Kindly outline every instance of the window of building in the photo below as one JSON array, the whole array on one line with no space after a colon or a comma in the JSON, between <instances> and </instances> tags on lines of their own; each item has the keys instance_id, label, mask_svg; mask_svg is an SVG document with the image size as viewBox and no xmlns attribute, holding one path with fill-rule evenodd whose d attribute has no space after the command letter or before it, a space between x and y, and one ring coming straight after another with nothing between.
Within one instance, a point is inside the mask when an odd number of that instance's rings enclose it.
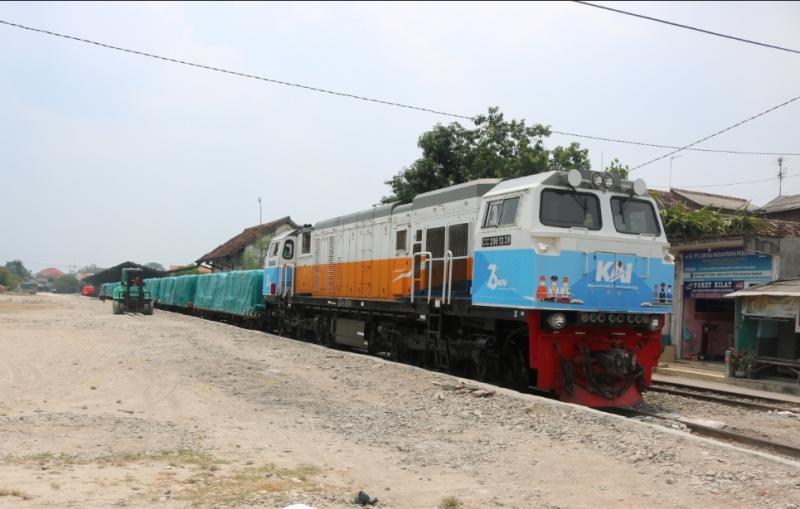
<instances>
[{"instance_id":1,"label":"window of building","mask_svg":"<svg viewBox=\"0 0 800 509\"><path fill-rule=\"evenodd\" d=\"M302 232L302 237L301 254L309 254L311 251L311 232Z\"/></svg>"},{"instance_id":2,"label":"window of building","mask_svg":"<svg viewBox=\"0 0 800 509\"><path fill-rule=\"evenodd\" d=\"M294 253L294 244L293 240L289 239L285 241L283 250L282 257L287 260L292 260Z\"/></svg>"},{"instance_id":3,"label":"window of building","mask_svg":"<svg viewBox=\"0 0 800 509\"><path fill-rule=\"evenodd\" d=\"M506 226L515 224L519 202L519 197L513 197L502 200L489 203L484 223L484 227L489 227Z\"/></svg>"},{"instance_id":4,"label":"window of building","mask_svg":"<svg viewBox=\"0 0 800 509\"><path fill-rule=\"evenodd\" d=\"M620 197L611 197L611 205L614 224L617 231L622 233L660 235L660 229L652 203L648 201L630 198Z\"/></svg>"},{"instance_id":5,"label":"window of building","mask_svg":"<svg viewBox=\"0 0 800 509\"><path fill-rule=\"evenodd\" d=\"M586 228L590 230L599 230L602 226L599 201L596 195L588 193L580 193L572 191L556 189L544 189L541 194L540 219L543 225L568 228L573 227Z\"/></svg>"},{"instance_id":6,"label":"window of building","mask_svg":"<svg viewBox=\"0 0 800 509\"><path fill-rule=\"evenodd\" d=\"M407 251L407 230L398 230L396 233L396 240L395 245L397 251Z\"/></svg>"}]
</instances>

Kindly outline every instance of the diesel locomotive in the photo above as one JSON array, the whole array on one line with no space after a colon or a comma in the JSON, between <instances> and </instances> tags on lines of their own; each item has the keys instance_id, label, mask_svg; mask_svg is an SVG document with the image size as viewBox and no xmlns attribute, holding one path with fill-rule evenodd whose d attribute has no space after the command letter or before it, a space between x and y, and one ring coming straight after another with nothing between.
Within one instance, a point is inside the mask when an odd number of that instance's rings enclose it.
<instances>
[{"instance_id":1,"label":"diesel locomotive","mask_svg":"<svg viewBox=\"0 0 800 509\"><path fill-rule=\"evenodd\" d=\"M627 181L612 173L571 170L567 172L549 172L509 180L481 179L417 195L411 203L392 203L319 222L272 238L263 273L264 306L257 313L266 328L283 335L328 345L353 348L405 362L499 383L522 390L533 389L557 395L562 400L597 407L632 405L641 399L660 356L661 330L672 307L674 264L657 209L642 180Z\"/></svg>"}]
</instances>

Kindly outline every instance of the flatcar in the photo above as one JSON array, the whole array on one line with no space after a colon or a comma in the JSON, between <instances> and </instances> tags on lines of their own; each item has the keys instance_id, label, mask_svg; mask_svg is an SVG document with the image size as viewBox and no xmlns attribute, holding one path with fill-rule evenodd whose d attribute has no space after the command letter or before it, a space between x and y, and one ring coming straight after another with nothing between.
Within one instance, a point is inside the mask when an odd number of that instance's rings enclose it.
<instances>
[{"instance_id":1,"label":"flatcar","mask_svg":"<svg viewBox=\"0 0 800 509\"><path fill-rule=\"evenodd\" d=\"M509 180L481 179L417 195L410 204L392 203L319 222L272 238L263 273L264 307L257 312L265 327L280 334L329 345L355 348L401 361L497 382L522 390L531 388L557 395L562 400L597 407L630 405L640 401L659 358L662 326L672 309L674 262L656 207L642 180L628 181L609 173L573 170L543 173Z\"/></svg>"}]
</instances>

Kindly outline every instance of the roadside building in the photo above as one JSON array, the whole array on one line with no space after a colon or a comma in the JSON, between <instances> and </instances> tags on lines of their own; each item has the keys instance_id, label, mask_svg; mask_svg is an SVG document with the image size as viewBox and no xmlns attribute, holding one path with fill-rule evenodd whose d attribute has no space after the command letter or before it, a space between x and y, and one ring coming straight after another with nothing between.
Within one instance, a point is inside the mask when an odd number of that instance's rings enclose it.
<instances>
[{"instance_id":1,"label":"roadside building","mask_svg":"<svg viewBox=\"0 0 800 509\"><path fill-rule=\"evenodd\" d=\"M746 333L736 329L736 305L734 300L724 296L733 292L776 280L800 276L800 223L767 218L765 228L756 235L737 235L684 238L670 238L670 252L675 258L676 270L673 315L665 332L665 343L674 345L677 359L700 359L723 360L726 349L736 347L738 335ZM723 214L732 214L743 211L753 212L758 209L745 199L674 189L670 191L654 191L653 195L662 208L681 204L690 209L696 210L705 207L717 209Z\"/></svg>"},{"instance_id":2,"label":"roadside building","mask_svg":"<svg viewBox=\"0 0 800 509\"><path fill-rule=\"evenodd\" d=\"M213 272L237 270L246 268L248 257L262 259L267 255L265 251L267 247L265 240L275 235L298 228L297 224L288 216L273 221L245 229L240 233L196 260L196 265L210 267Z\"/></svg>"},{"instance_id":3,"label":"roadside building","mask_svg":"<svg viewBox=\"0 0 800 509\"><path fill-rule=\"evenodd\" d=\"M758 210L764 217L772 219L795 221L800 222L800 195L790 195L788 196L779 196L769 202Z\"/></svg>"},{"instance_id":4,"label":"roadside building","mask_svg":"<svg viewBox=\"0 0 800 509\"><path fill-rule=\"evenodd\" d=\"M743 375L756 378L768 373L778 375L788 375L800 384L800 278L783 279L737 291L727 296L733 301L735 298L736 307L737 351L746 355L745 362L739 362L736 367L741 369L739 376Z\"/></svg>"}]
</instances>

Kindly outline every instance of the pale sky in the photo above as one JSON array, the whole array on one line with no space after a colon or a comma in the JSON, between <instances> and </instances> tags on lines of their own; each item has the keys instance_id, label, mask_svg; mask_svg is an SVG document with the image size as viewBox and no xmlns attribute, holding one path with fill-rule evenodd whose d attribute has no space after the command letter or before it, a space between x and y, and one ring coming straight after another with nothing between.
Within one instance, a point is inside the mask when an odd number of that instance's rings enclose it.
<instances>
[{"instance_id":1,"label":"pale sky","mask_svg":"<svg viewBox=\"0 0 800 509\"><path fill-rule=\"evenodd\" d=\"M438 122L449 123L449 118L321 94L159 61L0 25L0 263L20 257L29 268L90 264L109 266L127 260L168 264L189 263L258 220L258 197L262 196L264 222L286 215L303 224L370 207L390 191L383 182L419 156L417 137ZM800 55L740 43L570 3L390 3L0 3L0 19L157 54L308 85L470 115L497 104L506 115L570 132L670 145L687 144L795 96L800 92ZM800 3L743 2L739 3L607 3L611 6L776 45L800 49ZM776 157L686 152L673 162L673 187L715 185L697 190L746 197L760 206L777 195L777 181L731 186L719 184L775 177ZM718 149L800 152L799 101L701 145ZM594 169L616 157L632 167L668 151L552 135L547 147L578 141L589 150ZM660 161L635 173L653 187L668 186L669 160ZM800 156L784 158L789 175L800 174ZM784 180L783 194L800 193L799 177Z\"/></svg>"}]
</instances>

